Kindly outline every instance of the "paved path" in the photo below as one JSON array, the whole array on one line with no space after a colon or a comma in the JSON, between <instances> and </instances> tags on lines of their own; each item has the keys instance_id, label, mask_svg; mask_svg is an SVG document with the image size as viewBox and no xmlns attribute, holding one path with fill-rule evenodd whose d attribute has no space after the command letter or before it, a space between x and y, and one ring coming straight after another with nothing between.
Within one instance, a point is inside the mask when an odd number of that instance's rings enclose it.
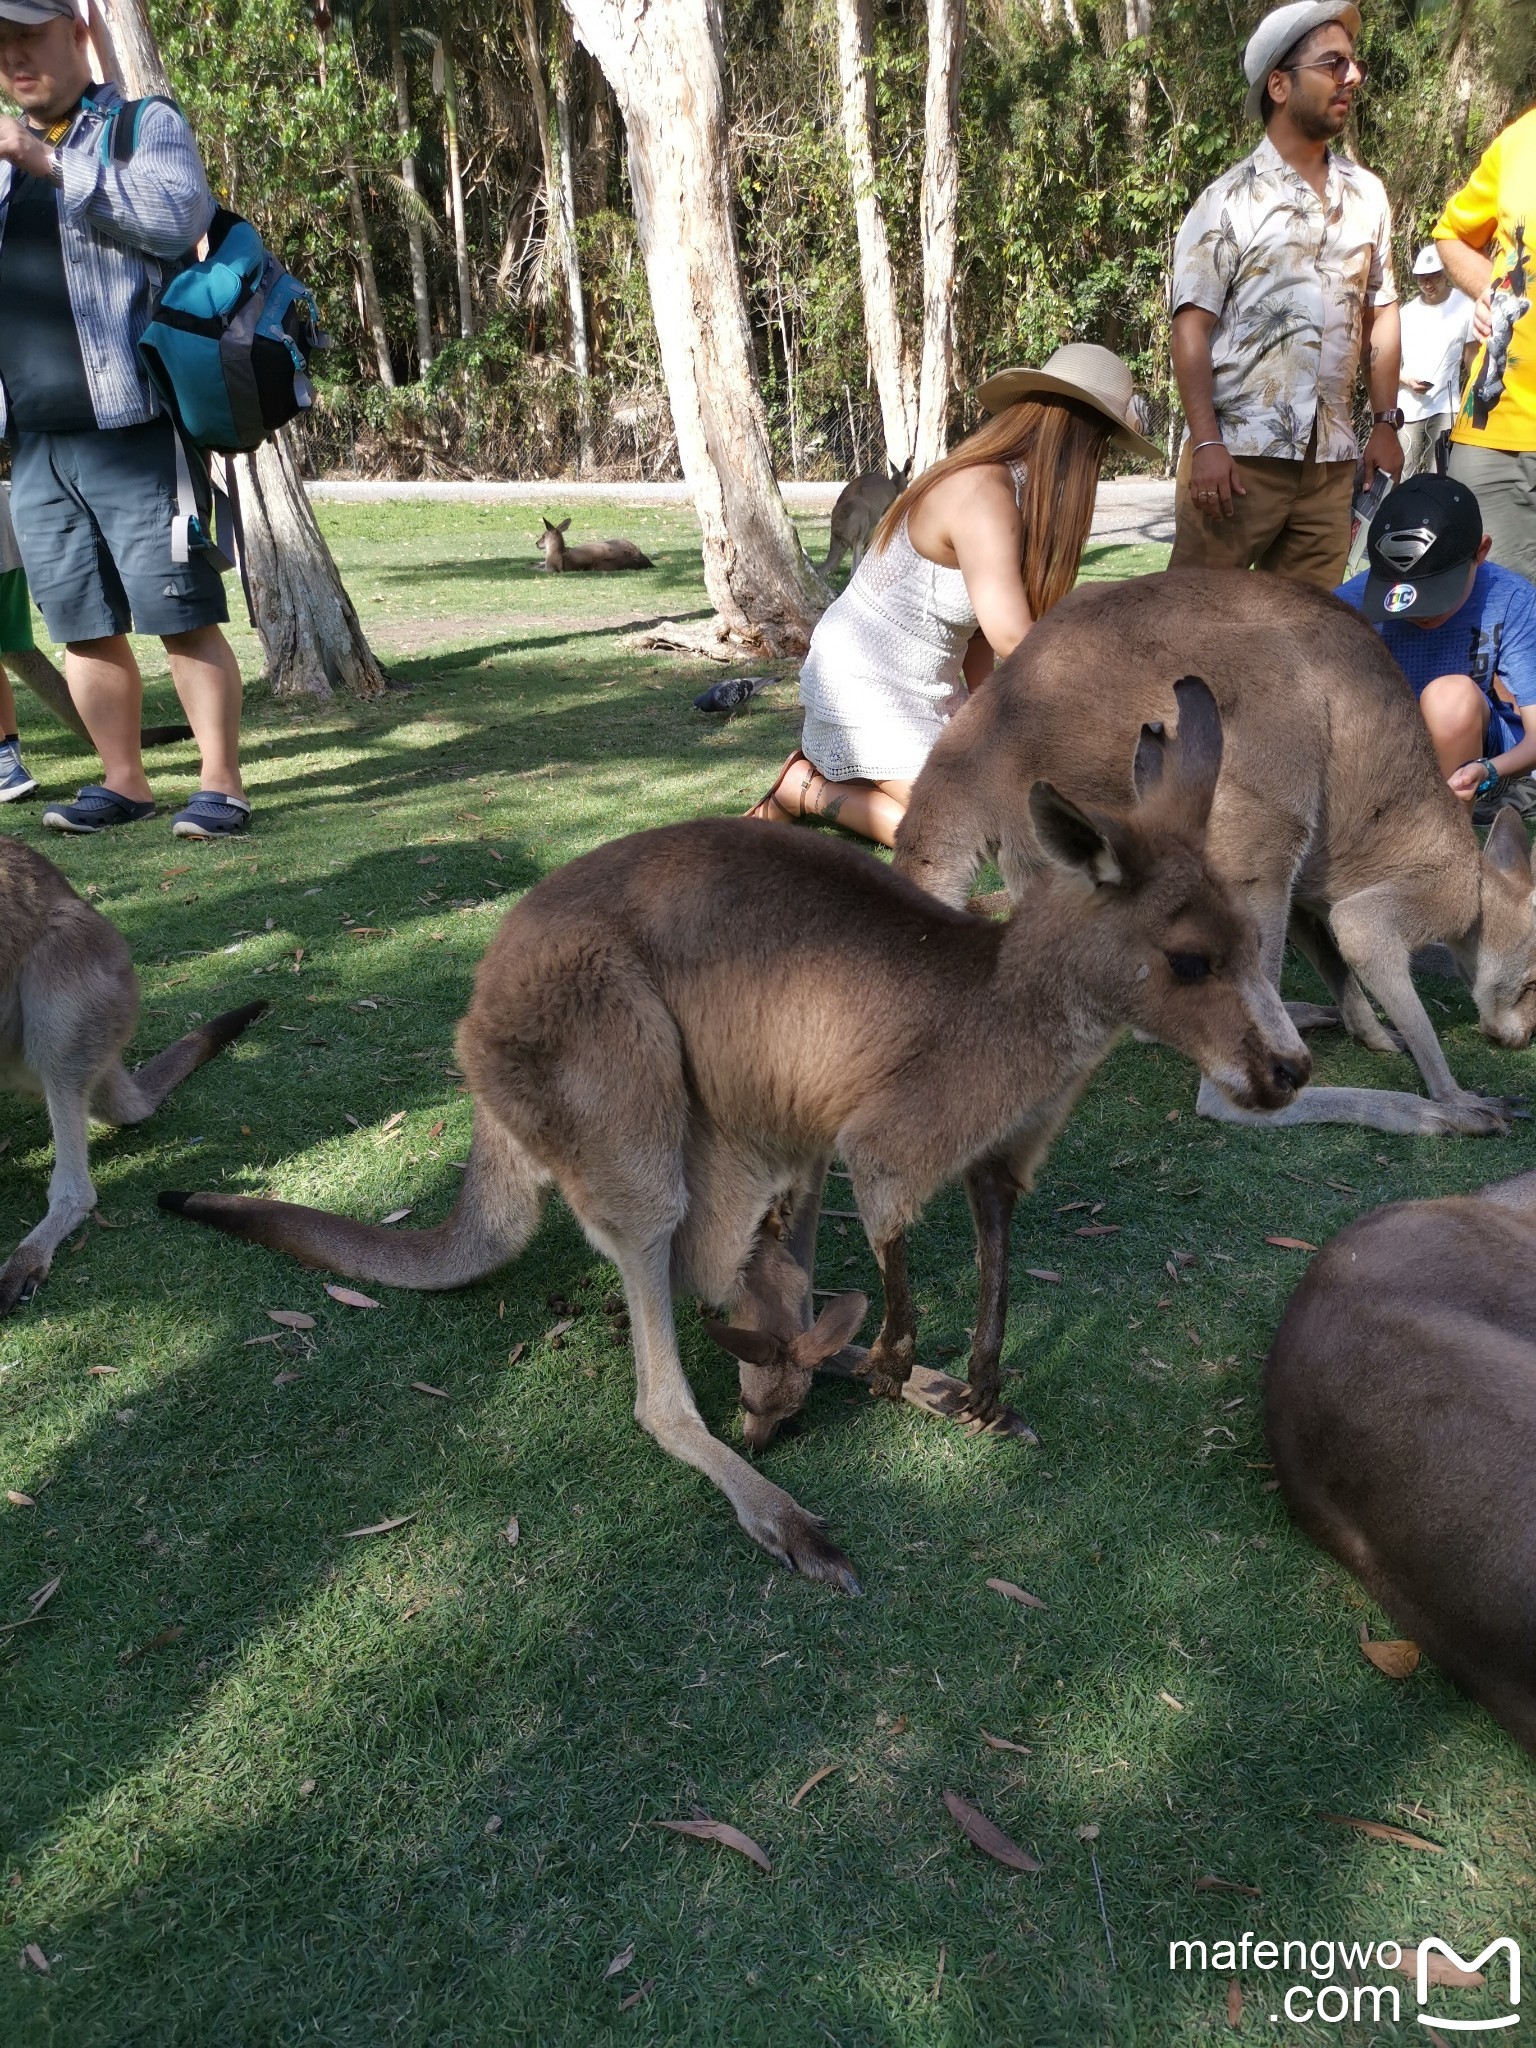
<instances>
[{"instance_id":1,"label":"paved path","mask_svg":"<svg viewBox=\"0 0 1536 2048\"><path fill-rule=\"evenodd\" d=\"M688 505L692 497L685 483L590 483L561 480L498 482L317 482L306 487L312 500L347 503L395 500L536 504L552 512L581 503L598 501L651 505ZM1096 542L1129 543L1172 540L1173 483L1169 480L1127 476L1100 485L1091 534ZM835 483L785 483L781 487L786 502L795 512L828 513L841 487Z\"/></svg>"}]
</instances>

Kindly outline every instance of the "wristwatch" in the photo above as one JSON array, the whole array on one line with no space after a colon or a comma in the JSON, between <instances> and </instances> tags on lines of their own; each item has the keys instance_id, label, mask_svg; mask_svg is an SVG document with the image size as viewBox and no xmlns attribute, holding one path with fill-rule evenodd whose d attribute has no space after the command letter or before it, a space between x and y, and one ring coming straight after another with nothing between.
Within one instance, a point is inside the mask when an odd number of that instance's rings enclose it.
<instances>
[{"instance_id":1,"label":"wristwatch","mask_svg":"<svg viewBox=\"0 0 1536 2048\"><path fill-rule=\"evenodd\" d=\"M1399 432L1405 424L1405 414L1401 408L1393 408L1389 410L1373 412L1373 424L1387 426Z\"/></svg>"}]
</instances>

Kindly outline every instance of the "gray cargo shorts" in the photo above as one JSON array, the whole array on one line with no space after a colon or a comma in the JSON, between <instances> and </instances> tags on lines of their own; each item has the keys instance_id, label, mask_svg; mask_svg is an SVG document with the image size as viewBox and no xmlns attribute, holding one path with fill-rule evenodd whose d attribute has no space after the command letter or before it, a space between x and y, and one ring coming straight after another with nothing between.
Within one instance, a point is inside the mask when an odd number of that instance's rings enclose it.
<instances>
[{"instance_id":1,"label":"gray cargo shorts","mask_svg":"<svg viewBox=\"0 0 1536 2048\"><path fill-rule=\"evenodd\" d=\"M32 595L55 642L77 643L128 632L166 636L228 621L228 610L222 580L204 553L194 550L186 564L171 560L172 521L176 508L175 453L171 422L163 415L148 422L118 429L33 433L12 429L11 515Z\"/></svg>"}]
</instances>

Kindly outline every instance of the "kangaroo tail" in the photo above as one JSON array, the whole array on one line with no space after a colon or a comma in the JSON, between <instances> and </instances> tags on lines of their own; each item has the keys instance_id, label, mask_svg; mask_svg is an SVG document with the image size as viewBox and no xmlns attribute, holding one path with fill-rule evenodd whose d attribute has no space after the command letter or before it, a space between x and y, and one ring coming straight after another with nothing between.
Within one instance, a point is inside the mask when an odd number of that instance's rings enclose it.
<instances>
[{"instance_id":1,"label":"kangaroo tail","mask_svg":"<svg viewBox=\"0 0 1536 2048\"><path fill-rule=\"evenodd\" d=\"M181 1082L239 1036L269 1008L268 1002L257 1001L223 1013L183 1036L132 1073L118 1065L99 1086L92 1111L110 1124L121 1125L137 1124L150 1116Z\"/></svg>"},{"instance_id":2,"label":"kangaroo tail","mask_svg":"<svg viewBox=\"0 0 1536 2048\"><path fill-rule=\"evenodd\" d=\"M477 1109L474 1140L461 1194L450 1216L436 1228L408 1232L364 1224L333 1213L266 1199L167 1191L157 1196L160 1208L293 1256L307 1265L378 1283L416 1290L445 1290L464 1286L497 1270L523 1248L537 1226L549 1177L517 1141Z\"/></svg>"}]
</instances>

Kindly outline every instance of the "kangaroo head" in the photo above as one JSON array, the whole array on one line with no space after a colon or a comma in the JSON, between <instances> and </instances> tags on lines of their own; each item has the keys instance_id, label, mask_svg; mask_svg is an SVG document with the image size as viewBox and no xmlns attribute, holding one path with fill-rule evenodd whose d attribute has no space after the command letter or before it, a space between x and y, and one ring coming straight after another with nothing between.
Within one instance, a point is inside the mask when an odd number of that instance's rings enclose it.
<instances>
[{"instance_id":1,"label":"kangaroo head","mask_svg":"<svg viewBox=\"0 0 1536 2048\"><path fill-rule=\"evenodd\" d=\"M547 563L553 557L558 557L563 551L563 537L571 522L569 517L557 525L542 516L542 530L536 540L536 547Z\"/></svg>"},{"instance_id":2,"label":"kangaroo head","mask_svg":"<svg viewBox=\"0 0 1536 2048\"><path fill-rule=\"evenodd\" d=\"M709 1319L704 1326L713 1340L738 1359L743 1442L754 1453L766 1448L784 1422L801 1410L808 1396L817 1365L850 1343L868 1313L868 1300L862 1293L850 1293L830 1301L810 1328L787 1336L775 1331L733 1327Z\"/></svg>"},{"instance_id":3,"label":"kangaroo head","mask_svg":"<svg viewBox=\"0 0 1536 2048\"><path fill-rule=\"evenodd\" d=\"M1480 856L1479 918L1469 941L1453 949L1473 991L1482 1030L1494 1042L1515 1049L1526 1047L1536 1028L1536 868L1521 817L1511 805L1500 810Z\"/></svg>"},{"instance_id":4,"label":"kangaroo head","mask_svg":"<svg viewBox=\"0 0 1536 2048\"><path fill-rule=\"evenodd\" d=\"M1260 962L1258 928L1205 858L1205 834L1222 758L1221 714L1202 680L1187 676L1175 684L1179 730L1171 739L1159 723L1143 727L1132 770L1137 805L1122 816L1077 807L1043 781L1031 790L1030 809L1036 835L1050 857L1076 874L1091 894L1090 917L1081 924L1080 956L1096 999L1118 1022L1185 1053L1240 1107L1264 1111L1284 1107L1307 1081L1311 1069L1307 1051Z\"/></svg>"}]
</instances>

